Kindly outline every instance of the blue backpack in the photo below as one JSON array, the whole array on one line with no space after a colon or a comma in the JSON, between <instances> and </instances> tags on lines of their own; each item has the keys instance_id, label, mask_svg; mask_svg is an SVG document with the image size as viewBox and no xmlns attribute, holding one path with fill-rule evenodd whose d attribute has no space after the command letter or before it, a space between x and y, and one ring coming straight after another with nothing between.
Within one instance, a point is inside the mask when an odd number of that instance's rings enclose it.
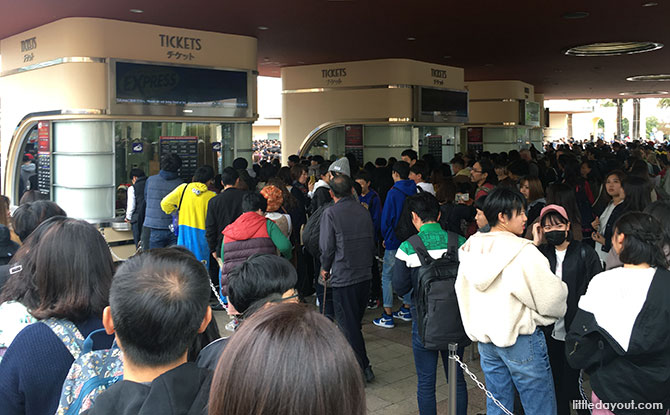
<instances>
[{"instance_id":1,"label":"blue backpack","mask_svg":"<svg viewBox=\"0 0 670 415\"><path fill-rule=\"evenodd\" d=\"M93 335L104 334L104 329L95 330L85 339L74 324L66 320L48 319L41 322L47 325L62 342L75 359L64 382L56 415L77 415L91 407L97 397L110 386L123 378L123 363L121 351L114 343L111 349L93 351Z\"/></svg>"}]
</instances>

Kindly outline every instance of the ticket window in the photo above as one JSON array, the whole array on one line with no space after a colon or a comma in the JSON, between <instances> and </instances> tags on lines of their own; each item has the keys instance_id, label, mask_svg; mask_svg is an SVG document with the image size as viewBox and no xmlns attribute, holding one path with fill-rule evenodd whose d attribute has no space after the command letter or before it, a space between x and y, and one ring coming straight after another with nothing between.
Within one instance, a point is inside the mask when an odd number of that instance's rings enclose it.
<instances>
[{"instance_id":1,"label":"ticket window","mask_svg":"<svg viewBox=\"0 0 670 415\"><path fill-rule=\"evenodd\" d=\"M252 153L251 124L247 123L196 123L174 122L116 122L115 127L116 165L116 186L122 190L131 184L130 171L135 168L142 169L147 176L155 175L159 172L161 155L166 152L178 154L182 160L182 166L178 174L182 180L189 182L198 167L205 165L212 166L216 173L221 173L226 166L230 166L235 158L242 157L250 161ZM120 190L116 199L117 215L125 209L125 200Z\"/></svg>"},{"instance_id":2,"label":"ticket window","mask_svg":"<svg viewBox=\"0 0 670 415\"><path fill-rule=\"evenodd\" d=\"M450 126L373 125L345 125L330 129L320 134L307 148L306 154L323 156L327 160L341 157L345 154L350 152L367 162L374 162L376 158L388 158L393 156L399 159L403 150L408 149L418 150L420 156L431 153L437 161L448 163L454 156L457 150L457 135L460 127Z\"/></svg>"},{"instance_id":3,"label":"ticket window","mask_svg":"<svg viewBox=\"0 0 670 415\"><path fill-rule=\"evenodd\" d=\"M87 121L47 121L36 123L23 138L17 160L14 162L16 179L11 204L18 205L25 185L19 186L23 170L24 184L29 182L32 189L39 191L41 198L55 201L67 212L68 216L96 222L107 221L125 214L127 187L131 184L130 171L134 168L141 168L147 176L157 174L160 169L160 155L166 151L175 152L182 157L183 165L179 173L183 180L190 181L196 168L203 165L211 165L216 172L221 172L225 166L232 165L233 158L242 157L251 160L252 151L251 123L207 123L108 121L91 120Z\"/></svg>"}]
</instances>

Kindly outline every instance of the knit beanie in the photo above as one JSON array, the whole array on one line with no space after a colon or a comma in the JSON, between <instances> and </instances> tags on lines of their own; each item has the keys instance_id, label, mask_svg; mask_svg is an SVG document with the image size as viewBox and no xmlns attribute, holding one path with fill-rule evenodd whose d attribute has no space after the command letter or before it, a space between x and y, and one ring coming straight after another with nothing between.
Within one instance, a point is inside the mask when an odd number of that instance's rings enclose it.
<instances>
[{"instance_id":1,"label":"knit beanie","mask_svg":"<svg viewBox=\"0 0 670 415\"><path fill-rule=\"evenodd\" d=\"M330 171L349 176L351 176L350 171L350 167L348 159L344 157L337 160L333 163L330 165L329 170Z\"/></svg>"}]
</instances>

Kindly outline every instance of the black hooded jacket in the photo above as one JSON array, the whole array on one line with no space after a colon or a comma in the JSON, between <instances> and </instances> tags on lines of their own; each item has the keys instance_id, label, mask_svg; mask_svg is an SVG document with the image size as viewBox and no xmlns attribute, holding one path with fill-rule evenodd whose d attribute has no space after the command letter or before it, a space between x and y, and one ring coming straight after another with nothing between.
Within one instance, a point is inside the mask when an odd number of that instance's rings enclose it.
<instances>
[{"instance_id":1,"label":"black hooded jacket","mask_svg":"<svg viewBox=\"0 0 670 415\"><path fill-rule=\"evenodd\" d=\"M209 393L213 374L210 370L197 367L194 363L185 363L165 373L149 384L140 383L129 381L121 381L113 385L97 398L92 408L85 412L86 415L199 415L207 413Z\"/></svg>"}]
</instances>

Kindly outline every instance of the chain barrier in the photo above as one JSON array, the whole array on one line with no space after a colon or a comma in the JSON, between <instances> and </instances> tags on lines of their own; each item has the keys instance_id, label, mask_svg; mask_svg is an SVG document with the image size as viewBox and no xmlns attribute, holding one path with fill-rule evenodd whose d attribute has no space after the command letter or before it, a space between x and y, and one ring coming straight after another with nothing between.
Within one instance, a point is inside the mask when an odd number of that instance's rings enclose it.
<instances>
[{"instance_id":1,"label":"chain barrier","mask_svg":"<svg viewBox=\"0 0 670 415\"><path fill-rule=\"evenodd\" d=\"M461 361L458 355L454 353L449 355L449 359L454 360L459 364L462 369L476 384L480 389L484 391L487 397L492 400L494 404L500 408L506 415L515 415L506 408L495 398L491 392L486 389L484 384L480 382L477 378L469 369L466 364Z\"/></svg>"}]
</instances>

